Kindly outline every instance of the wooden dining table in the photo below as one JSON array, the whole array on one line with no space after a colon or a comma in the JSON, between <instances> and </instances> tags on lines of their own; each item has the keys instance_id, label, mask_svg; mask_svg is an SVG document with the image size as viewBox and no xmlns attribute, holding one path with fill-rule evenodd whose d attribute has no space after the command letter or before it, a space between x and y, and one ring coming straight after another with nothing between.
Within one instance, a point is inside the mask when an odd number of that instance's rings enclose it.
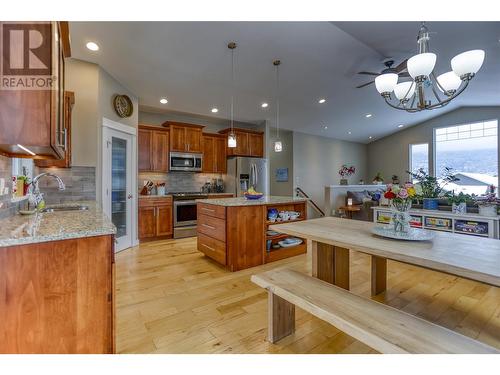
<instances>
[{"instance_id":1,"label":"wooden dining table","mask_svg":"<svg viewBox=\"0 0 500 375\"><path fill-rule=\"evenodd\" d=\"M376 295L385 291L387 287L387 263L388 259L442 272L500 287L500 240L474 236L435 231L435 238L427 241L406 241L379 237L371 232L376 223L331 217L326 217L290 223L283 223L270 226L272 230L312 241L312 276L349 290L349 259L351 250L371 255L371 294Z\"/></svg>"}]
</instances>

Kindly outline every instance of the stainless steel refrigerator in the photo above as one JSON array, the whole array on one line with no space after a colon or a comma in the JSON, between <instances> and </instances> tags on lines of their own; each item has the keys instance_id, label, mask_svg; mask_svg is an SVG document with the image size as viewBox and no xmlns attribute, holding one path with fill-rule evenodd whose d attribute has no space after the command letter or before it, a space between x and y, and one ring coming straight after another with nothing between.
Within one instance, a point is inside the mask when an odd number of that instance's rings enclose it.
<instances>
[{"instance_id":1,"label":"stainless steel refrigerator","mask_svg":"<svg viewBox=\"0 0 500 375\"><path fill-rule=\"evenodd\" d=\"M263 158L239 157L235 157L233 158L229 158L227 164L227 171L228 177L226 183L226 187L227 193L232 193L236 196L243 196L249 187L253 186L256 191L264 194L265 195L269 195L269 183L268 160Z\"/></svg>"}]
</instances>

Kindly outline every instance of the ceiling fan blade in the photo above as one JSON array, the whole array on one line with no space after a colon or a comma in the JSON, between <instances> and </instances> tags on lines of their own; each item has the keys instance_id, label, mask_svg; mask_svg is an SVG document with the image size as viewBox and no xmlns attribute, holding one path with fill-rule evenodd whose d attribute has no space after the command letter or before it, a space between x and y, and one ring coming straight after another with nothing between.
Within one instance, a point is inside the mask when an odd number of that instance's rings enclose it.
<instances>
[{"instance_id":1,"label":"ceiling fan blade","mask_svg":"<svg viewBox=\"0 0 500 375\"><path fill-rule=\"evenodd\" d=\"M398 73L404 71L402 70L406 70L407 66L407 63L408 59L405 59L404 61L399 64L399 65L394 68Z\"/></svg>"},{"instance_id":2,"label":"ceiling fan blade","mask_svg":"<svg viewBox=\"0 0 500 375\"><path fill-rule=\"evenodd\" d=\"M402 78L410 77L410 74L406 72L400 72L402 73L398 73L398 76Z\"/></svg>"},{"instance_id":3,"label":"ceiling fan blade","mask_svg":"<svg viewBox=\"0 0 500 375\"><path fill-rule=\"evenodd\" d=\"M374 81L369 82L356 87L357 88L362 88L369 85L374 83Z\"/></svg>"},{"instance_id":4,"label":"ceiling fan blade","mask_svg":"<svg viewBox=\"0 0 500 375\"><path fill-rule=\"evenodd\" d=\"M359 74L366 75L370 75L377 76L381 74L379 73L369 72L367 71L364 71L356 73Z\"/></svg>"}]
</instances>

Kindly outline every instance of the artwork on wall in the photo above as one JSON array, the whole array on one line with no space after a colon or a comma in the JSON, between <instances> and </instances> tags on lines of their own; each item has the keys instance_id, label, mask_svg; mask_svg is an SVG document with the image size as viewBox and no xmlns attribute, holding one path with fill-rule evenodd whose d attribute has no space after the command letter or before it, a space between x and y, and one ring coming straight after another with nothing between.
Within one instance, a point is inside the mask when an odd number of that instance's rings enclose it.
<instances>
[{"instance_id":1,"label":"artwork on wall","mask_svg":"<svg viewBox=\"0 0 500 375\"><path fill-rule=\"evenodd\" d=\"M288 168L277 168L276 171L276 181L279 182L288 182Z\"/></svg>"}]
</instances>

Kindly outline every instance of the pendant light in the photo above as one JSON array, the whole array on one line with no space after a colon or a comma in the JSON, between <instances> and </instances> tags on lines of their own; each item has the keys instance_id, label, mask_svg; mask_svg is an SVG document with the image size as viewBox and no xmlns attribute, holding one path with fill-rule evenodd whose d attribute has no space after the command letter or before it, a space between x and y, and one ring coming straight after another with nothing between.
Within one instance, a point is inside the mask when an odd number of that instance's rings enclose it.
<instances>
[{"instance_id":1,"label":"pendant light","mask_svg":"<svg viewBox=\"0 0 500 375\"><path fill-rule=\"evenodd\" d=\"M279 136L279 67L282 61L278 60L274 60L273 64L276 68L276 127L277 131L276 136L276 140L274 143L274 151L277 152L281 152L283 148L282 143Z\"/></svg>"},{"instance_id":2,"label":"pendant light","mask_svg":"<svg viewBox=\"0 0 500 375\"><path fill-rule=\"evenodd\" d=\"M231 129L228 138L228 142L227 146L230 148L236 148L237 144L236 136L234 132L234 51L237 45L235 42L229 42L228 47L231 51L231 92L230 113Z\"/></svg>"}]
</instances>

